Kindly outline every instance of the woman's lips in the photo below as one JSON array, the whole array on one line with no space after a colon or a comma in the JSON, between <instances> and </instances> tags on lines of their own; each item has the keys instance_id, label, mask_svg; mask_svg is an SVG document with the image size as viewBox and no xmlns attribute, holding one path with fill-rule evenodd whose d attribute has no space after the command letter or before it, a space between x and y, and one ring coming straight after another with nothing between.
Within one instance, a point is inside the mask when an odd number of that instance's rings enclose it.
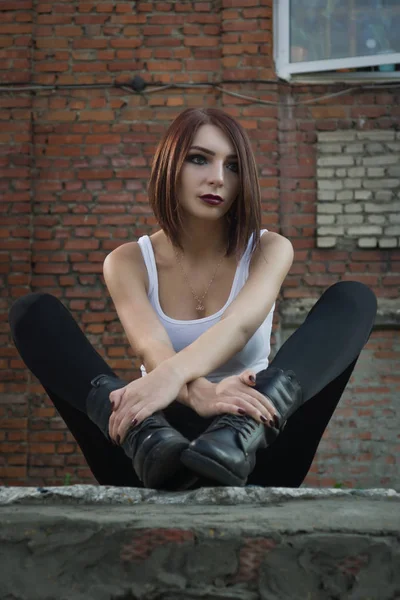
<instances>
[{"instance_id":1,"label":"woman's lips","mask_svg":"<svg viewBox=\"0 0 400 600\"><path fill-rule=\"evenodd\" d=\"M204 202L210 205L214 206L218 205L222 203L222 200L214 199L216 198L206 197L200 197Z\"/></svg>"}]
</instances>

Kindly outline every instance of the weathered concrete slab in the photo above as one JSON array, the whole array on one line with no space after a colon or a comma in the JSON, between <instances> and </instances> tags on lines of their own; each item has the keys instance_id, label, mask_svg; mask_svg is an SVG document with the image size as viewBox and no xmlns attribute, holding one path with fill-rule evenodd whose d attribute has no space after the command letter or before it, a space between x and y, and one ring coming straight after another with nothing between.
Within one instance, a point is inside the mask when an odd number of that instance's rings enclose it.
<instances>
[{"instance_id":1,"label":"weathered concrete slab","mask_svg":"<svg viewBox=\"0 0 400 600\"><path fill-rule=\"evenodd\" d=\"M337 498L389 499L400 502L400 493L393 489L344 489L322 488L265 488L258 486L236 487L208 487L186 492L160 492L156 490L139 488L98 486L94 485L73 485L57 487L0 487L0 506L20 503L25 504L69 503L76 504L125 504L129 505L141 503L172 504L200 504L223 505L253 504L258 503L264 506L276 502L293 500Z\"/></svg>"},{"instance_id":2,"label":"weathered concrete slab","mask_svg":"<svg viewBox=\"0 0 400 600\"><path fill-rule=\"evenodd\" d=\"M0 550L0 600L192 600L200 598L210 600L392 600L400 597L400 494L393 490L369 490L261 488L206 488L189 492L165 493L149 490L78 485L55 488L0 488L1 539Z\"/></svg>"}]
</instances>

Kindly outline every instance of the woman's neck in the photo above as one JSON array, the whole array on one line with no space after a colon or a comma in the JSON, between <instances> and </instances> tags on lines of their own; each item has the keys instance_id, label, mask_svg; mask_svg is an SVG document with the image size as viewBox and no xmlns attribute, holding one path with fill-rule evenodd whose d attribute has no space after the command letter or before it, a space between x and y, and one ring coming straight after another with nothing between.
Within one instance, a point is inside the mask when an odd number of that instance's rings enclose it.
<instances>
[{"instance_id":1,"label":"woman's neck","mask_svg":"<svg viewBox=\"0 0 400 600\"><path fill-rule=\"evenodd\" d=\"M215 259L221 256L226 251L227 245L227 233L225 227L225 222L221 220L212 222L208 221L197 221L198 222L192 224L185 222L181 236L181 242L184 256L188 259L197 260L202 260L206 261Z\"/></svg>"}]
</instances>

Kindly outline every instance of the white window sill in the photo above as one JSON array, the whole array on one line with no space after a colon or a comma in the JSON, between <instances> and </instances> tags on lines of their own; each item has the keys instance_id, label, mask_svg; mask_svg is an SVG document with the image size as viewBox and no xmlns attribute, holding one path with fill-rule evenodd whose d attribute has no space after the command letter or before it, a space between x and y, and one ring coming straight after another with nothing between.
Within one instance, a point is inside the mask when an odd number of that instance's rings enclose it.
<instances>
[{"instance_id":1,"label":"white window sill","mask_svg":"<svg viewBox=\"0 0 400 600\"><path fill-rule=\"evenodd\" d=\"M335 83L347 83L351 82L360 83L360 82L367 83L400 83L400 71L384 72L367 72L358 71L354 72L326 72L294 74L290 78L288 82L291 84L315 84L317 85Z\"/></svg>"}]
</instances>

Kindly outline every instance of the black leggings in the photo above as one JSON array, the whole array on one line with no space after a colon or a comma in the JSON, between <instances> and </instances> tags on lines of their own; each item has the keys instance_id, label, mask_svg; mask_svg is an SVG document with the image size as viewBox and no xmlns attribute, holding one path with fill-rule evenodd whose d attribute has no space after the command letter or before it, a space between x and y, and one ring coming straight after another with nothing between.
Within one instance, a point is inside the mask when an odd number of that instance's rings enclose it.
<instances>
[{"instance_id":1,"label":"black leggings","mask_svg":"<svg viewBox=\"0 0 400 600\"><path fill-rule=\"evenodd\" d=\"M248 484L268 486L299 487L306 476L321 438L350 377L360 353L367 341L373 328L377 307L376 297L370 289L360 282L337 282L326 290L312 308L304 322L282 346L270 365L295 372L303 391L304 404L288 419L285 429L271 446L258 452L256 466L248 480ZM10 309L9 319L14 342L25 364L41 383L79 445L96 480L102 485L143 487L133 470L131 461L121 448L110 443L86 414L86 398L91 388L90 382L97 374L115 374L90 343L66 307L55 297L45 293L32 293L17 300ZM170 423L190 440L198 436L214 419L200 417L192 409L174 402L163 411ZM263 391L256 383L256 390Z\"/></svg>"}]
</instances>

